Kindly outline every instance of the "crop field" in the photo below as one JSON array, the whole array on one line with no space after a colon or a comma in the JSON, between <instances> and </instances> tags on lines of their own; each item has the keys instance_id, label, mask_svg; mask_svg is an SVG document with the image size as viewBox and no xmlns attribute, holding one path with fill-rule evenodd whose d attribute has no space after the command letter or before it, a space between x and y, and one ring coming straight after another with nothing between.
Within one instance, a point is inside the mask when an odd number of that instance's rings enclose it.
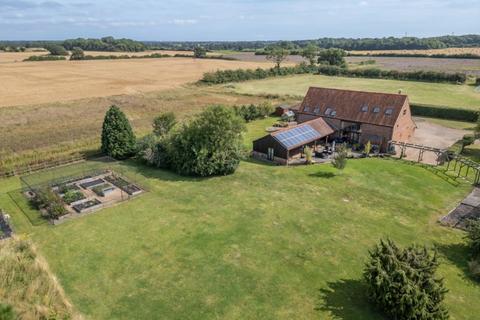
<instances>
[{"instance_id":1,"label":"crop field","mask_svg":"<svg viewBox=\"0 0 480 320\"><path fill-rule=\"evenodd\" d=\"M239 93L250 94L271 94L300 96L304 96L310 86L316 86L333 88L359 90L390 93L396 93L401 89L403 93L408 95L411 102L444 106L456 107L480 110L480 92L476 91L474 86L470 85L462 85L408 81L358 78L336 77L313 75L300 75L293 76L251 81L241 83L229 84L224 86Z\"/></svg>"},{"instance_id":2,"label":"crop field","mask_svg":"<svg viewBox=\"0 0 480 320\"><path fill-rule=\"evenodd\" d=\"M19 188L18 178L4 180L0 186L0 206L9 212L18 231L29 234L59 280L76 309L90 319L168 318L175 319L382 319L364 299L365 287L361 280L363 267L370 248L381 238L389 237L404 246L414 242L437 247L441 264L439 271L449 289L446 300L452 319L465 319L480 312L480 305L472 302L480 299L480 290L467 275L468 256L463 232L439 226L437 219L448 212L472 188L464 182L455 186L424 168L393 160L365 159L349 161L344 172L340 173L328 165L293 167L272 166L252 161L243 161L234 175L204 179L193 179L127 162L118 164L124 171L136 176L139 183L150 191L141 197L91 215L56 226L42 225L34 227L4 192ZM270 124L266 120L249 123L244 145L251 145L251 140L264 134L263 129ZM70 167L62 167L60 171L67 173Z\"/></svg>"},{"instance_id":3,"label":"crop field","mask_svg":"<svg viewBox=\"0 0 480 320\"><path fill-rule=\"evenodd\" d=\"M476 47L468 47L464 48L446 48L440 49L418 50L358 50L350 51L350 53L367 55L374 54L429 54L427 55L440 54L454 55L461 54L469 54L480 55L480 48Z\"/></svg>"},{"instance_id":4,"label":"crop field","mask_svg":"<svg viewBox=\"0 0 480 320\"><path fill-rule=\"evenodd\" d=\"M453 73L460 72L475 76L480 77L480 59L433 58L415 57L375 57L377 56L369 57L360 57L347 57L346 59L349 64L357 64L363 61L370 60L374 60L376 64L364 66L367 68L376 68L403 71L414 71L423 70Z\"/></svg>"},{"instance_id":5,"label":"crop field","mask_svg":"<svg viewBox=\"0 0 480 320\"><path fill-rule=\"evenodd\" d=\"M272 67L272 63L264 62L250 62L202 59L174 58L163 58L161 59L106 60L98 61L47 61L41 62L7 63L0 64L0 97L0 107L58 102L84 98L101 97L123 94L134 94L176 88L188 83L197 81L206 72L221 69Z\"/></svg>"}]
</instances>

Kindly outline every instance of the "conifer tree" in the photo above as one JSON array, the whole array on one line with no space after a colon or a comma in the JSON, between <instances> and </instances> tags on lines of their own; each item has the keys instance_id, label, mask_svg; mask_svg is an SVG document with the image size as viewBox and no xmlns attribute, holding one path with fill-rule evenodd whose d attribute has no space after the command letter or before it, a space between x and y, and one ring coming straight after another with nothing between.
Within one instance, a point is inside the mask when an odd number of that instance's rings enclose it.
<instances>
[{"instance_id":1,"label":"conifer tree","mask_svg":"<svg viewBox=\"0 0 480 320\"><path fill-rule=\"evenodd\" d=\"M136 147L136 139L129 122L124 113L116 106L111 106L107 112L104 119L101 140L101 148L102 152L116 159L125 159L133 155L134 155Z\"/></svg>"},{"instance_id":2,"label":"conifer tree","mask_svg":"<svg viewBox=\"0 0 480 320\"><path fill-rule=\"evenodd\" d=\"M443 302L445 295L447 291L444 286L443 280L434 276L439 264L435 253L430 253L425 247L412 246L402 250L391 240L381 241L370 253L370 260L367 264L364 273L364 277L368 285L368 296L374 304L392 319L417 320L441 320L448 319L448 312Z\"/></svg>"}]
</instances>

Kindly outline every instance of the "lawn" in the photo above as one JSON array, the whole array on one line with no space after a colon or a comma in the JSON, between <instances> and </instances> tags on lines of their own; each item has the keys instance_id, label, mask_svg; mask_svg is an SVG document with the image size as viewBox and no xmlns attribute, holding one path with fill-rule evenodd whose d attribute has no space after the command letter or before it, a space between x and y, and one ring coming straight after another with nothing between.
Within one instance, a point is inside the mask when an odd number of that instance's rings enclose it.
<instances>
[{"instance_id":1,"label":"lawn","mask_svg":"<svg viewBox=\"0 0 480 320\"><path fill-rule=\"evenodd\" d=\"M17 228L31 236L59 279L69 297L81 312L94 319L322 319L382 319L364 300L365 287L360 280L368 249L381 238L389 237L404 245L414 242L437 246L441 257L440 275L445 277L448 289L447 302L453 319L473 319L480 311L480 286L467 277L467 256L463 233L439 226L436 221L450 209L470 190L470 185L453 186L426 169L394 160L364 159L349 162L343 173L327 165L291 167L271 166L252 161L243 161L234 175L204 179L193 179L127 162L115 165L134 176L149 192L128 202L55 227L46 225L33 227L7 197L0 196L0 204L11 214ZM263 128L270 124L266 120L249 124L248 141L264 134ZM19 184L13 178L2 191L14 188Z\"/></svg>"},{"instance_id":2,"label":"lawn","mask_svg":"<svg viewBox=\"0 0 480 320\"><path fill-rule=\"evenodd\" d=\"M358 78L334 77L315 75L298 75L296 76L281 77L263 80L257 80L240 83L228 84L228 88L233 88L234 92L249 94L267 94L292 95L303 97L310 86L315 86L344 89L360 90L369 91L391 93L397 93L400 89L404 93L409 95L410 101L416 103L475 109L480 109L480 92L476 92L474 86L468 85L461 85L408 81L386 80Z\"/></svg>"}]
</instances>

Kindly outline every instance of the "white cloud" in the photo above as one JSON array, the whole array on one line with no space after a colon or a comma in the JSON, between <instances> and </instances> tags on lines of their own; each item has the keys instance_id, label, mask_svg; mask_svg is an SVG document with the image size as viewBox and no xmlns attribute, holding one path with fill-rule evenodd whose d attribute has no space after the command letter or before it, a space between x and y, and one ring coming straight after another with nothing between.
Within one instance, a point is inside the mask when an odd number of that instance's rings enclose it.
<instances>
[{"instance_id":1,"label":"white cloud","mask_svg":"<svg viewBox=\"0 0 480 320\"><path fill-rule=\"evenodd\" d=\"M194 19L175 19L171 22L176 25L192 25L198 23L198 20Z\"/></svg>"}]
</instances>

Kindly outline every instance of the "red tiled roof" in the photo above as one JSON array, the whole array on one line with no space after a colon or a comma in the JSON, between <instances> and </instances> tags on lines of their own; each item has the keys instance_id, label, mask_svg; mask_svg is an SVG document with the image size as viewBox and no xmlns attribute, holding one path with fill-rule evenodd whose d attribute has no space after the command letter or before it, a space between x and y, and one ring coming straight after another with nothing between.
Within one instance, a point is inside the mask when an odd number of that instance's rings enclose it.
<instances>
[{"instance_id":1,"label":"red tiled roof","mask_svg":"<svg viewBox=\"0 0 480 320\"><path fill-rule=\"evenodd\" d=\"M408 100L407 95L357 91L325 88L310 87L300 107L300 112L330 118L335 118L347 121L365 123L393 127L398 117L403 106ZM326 111L335 111L336 115L326 114ZM364 106L368 107L367 112L361 112ZM373 111L378 109L378 113Z\"/></svg>"}]
</instances>

